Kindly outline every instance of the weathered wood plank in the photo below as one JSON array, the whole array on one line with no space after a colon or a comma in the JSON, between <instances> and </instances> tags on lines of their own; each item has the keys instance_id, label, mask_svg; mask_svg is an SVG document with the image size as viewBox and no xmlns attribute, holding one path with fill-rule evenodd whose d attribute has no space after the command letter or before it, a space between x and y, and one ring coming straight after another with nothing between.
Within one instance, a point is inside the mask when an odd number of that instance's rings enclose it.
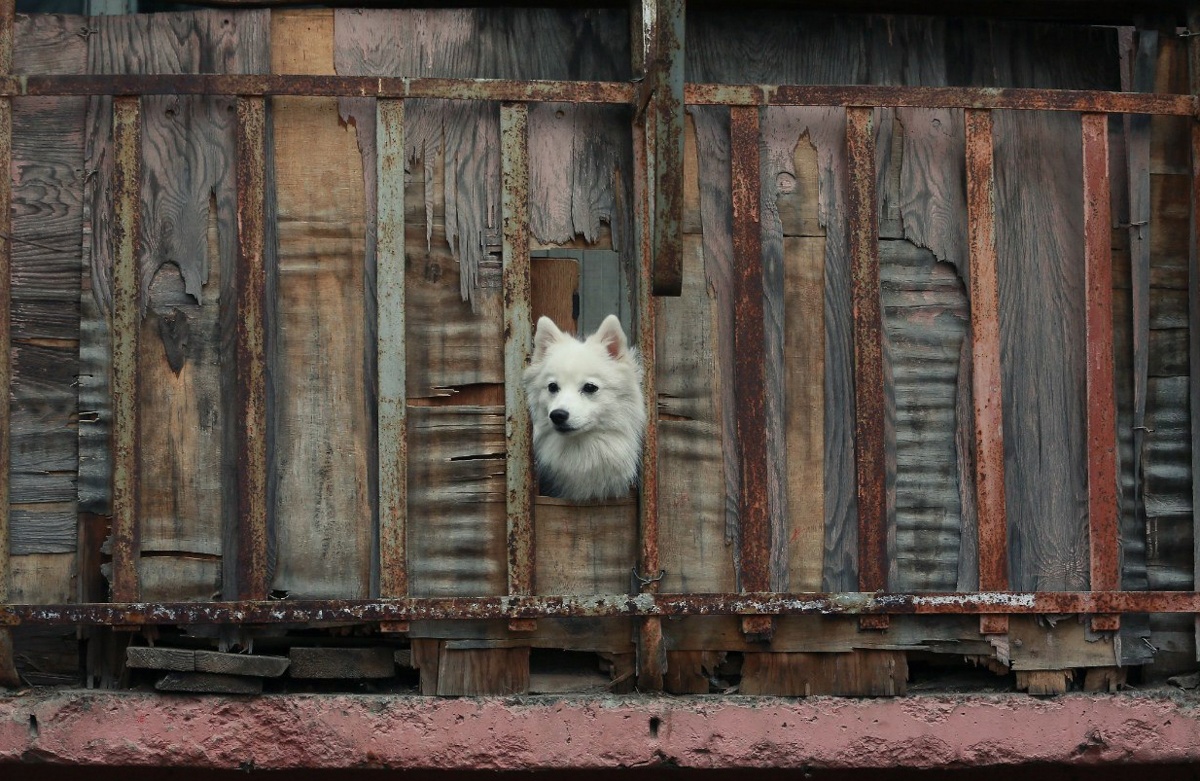
<instances>
[{"instance_id":1,"label":"weathered wood plank","mask_svg":"<svg viewBox=\"0 0 1200 781\"><path fill-rule=\"evenodd\" d=\"M366 315L364 265L365 209L362 162L352 129L340 124L336 98L277 98L272 101L278 226L278 335L274 389L278 415L273 445L275 535L277 542L277 566L271 586L297 595L365 597L371 588L372 500L367 494L369 464L363 443L371 437L367 383L364 377ZM333 12L296 12L272 13L272 71L286 73L329 73L333 71Z\"/></svg>"},{"instance_id":2,"label":"weathered wood plank","mask_svg":"<svg viewBox=\"0 0 1200 781\"><path fill-rule=\"evenodd\" d=\"M504 407L439 407L409 406L410 452L422 455L410 462L408 480L410 519L408 533L410 592L413 596L453 596L503 594L506 590L505 488Z\"/></svg>"},{"instance_id":3,"label":"weathered wood plank","mask_svg":"<svg viewBox=\"0 0 1200 781\"><path fill-rule=\"evenodd\" d=\"M888 696L903 695L907 688L908 667L905 653L896 651L858 651L852 653L834 654L752 653L745 656L739 693L747 695L802 696L829 695L852 696Z\"/></svg>"},{"instance_id":4,"label":"weathered wood plank","mask_svg":"<svg viewBox=\"0 0 1200 781\"><path fill-rule=\"evenodd\" d=\"M637 505L632 499L592 505L583 507L548 497L538 496L533 504L537 593L550 594L585 594L626 593L631 587L630 568L637 558Z\"/></svg>"},{"instance_id":5,"label":"weathered wood plank","mask_svg":"<svg viewBox=\"0 0 1200 781\"><path fill-rule=\"evenodd\" d=\"M392 650L386 647L356 648L294 647L289 652L290 667L288 671L290 677L305 679L375 679L392 677L395 673L395 663Z\"/></svg>"},{"instance_id":6,"label":"weathered wood plank","mask_svg":"<svg viewBox=\"0 0 1200 781\"><path fill-rule=\"evenodd\" d=\"M156 682L155 689L159 691L200 693L201 694L245 694L252 695L261 693L263 687L262 678L192 672L179 672L168 674Z\"/></svg>"}]
</instances>

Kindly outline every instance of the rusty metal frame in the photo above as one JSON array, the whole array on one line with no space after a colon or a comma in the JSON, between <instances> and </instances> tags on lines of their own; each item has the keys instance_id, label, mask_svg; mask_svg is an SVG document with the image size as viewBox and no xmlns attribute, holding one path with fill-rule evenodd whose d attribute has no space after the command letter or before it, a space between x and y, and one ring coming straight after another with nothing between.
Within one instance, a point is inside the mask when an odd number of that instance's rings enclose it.
<instances>
[{"instance_id":1,"label":"rusty metal frame","mask_svg":"<svg viewBox=\"0 0 1200 781\"><path fill-rule=\"evenodd\" d=\"M1111 321L1106 326L1105 273L1111 274L1107 206L1107 114L1114 113L1200 116L1200 96L1038 89L684 84L671 68L647 64L652 91L627 83L267 75L11 76L11 2L0 16L0 162L11 153L11 97L28 95L113 95L114 99L116 238L114 329L114 566L114 603L0 606L0 627L28 624L103 625L373 622L398 625L411 620L506 618L520 629L536 618L622 616L642 618L638 669L661 682L663 660L662 617L736 614L748 618L747 631L768 627L771 616L860 615L865 627L886 628L888 615L968 614L984 616L983 630L1003 631L1003 617L1016 614L1073 613L1092 615L1096 629L1115 629L1117 615L1129 612L1200 612L1200 592L1119 592L1119 553L1107 487L1110 469ZM675 159L675 120L682 121L681 103L732 105L739 149L756 142L758 107L774 105L845 106L847 111L858 402L859 592L836 594L764 593L759 559L742 572L746 594L659 594L652 583L637 595L533 596L533 561L527 440L517 431L523 406L515 373L529 342L527 181L526 102L559 101L637 105L649 93L657 118L643 128L638 163L639 215L655 228L642 234L642 279L661 293L676 289L673 252L682 251L670 221L670 192L661 210L644 211L650 189L671 187L662 168ZM310 95L503 101L506 336L506 380L519 391L507 397L509 419L509 596L407 599L403 568L389 569L383 599L266 601L265 425L263 236L265 172L265 96L269 95ZM136 348L141 296L136 270L140 192L139 96L153 94L238 94L238 307L239 413L246 432L239 444L238 461L249 470L239 484L238 602L138 604L136 450L137 397ZM980 476L986 472L987 518L981 501L979 593L889 594L886 590L886 508L882 492L881 348L874 145L871 120L875 105L967 109L968 202L971 216L972 316ZM986 358L998 354L991 122L990 109L1082 111L1087 214L1090 483L1092 487L1092 592L1007 592L998 367ZM738 155L736 164L746 180L734 195L742 253L753 260L758 181L749 156ZM641 563L648 574L658 566L656 464L651 454L642 513ZM747 344L755 339L756 264L749 262L739 332ZM748 513L742 530L750 550L761 552L766 528ZM643 333L641 345L653 346L652 305L640 298ZM393 100L380 109L402 133L402 100ZM11 246L0 252L0 282L11 273ZM682 35L659 24L658 39L682 46ZM391 539L380 554L403 558L403 540ZM671 19L682 25L682 3L671 2ZM389 535L403 535L403 520L392 518ZM388 249L402 256L403 231ZM759 493L742 498L747 507L765 499ZM0 347L12 340L4 317ZM0 554L0 577L7 578L7 557ZM11 202L11 187L5 187L0 205ZM7 494L7 477L0 477L0 495ZM8 366L0 379L12 384Z\"/></svg>"}]
</instances>

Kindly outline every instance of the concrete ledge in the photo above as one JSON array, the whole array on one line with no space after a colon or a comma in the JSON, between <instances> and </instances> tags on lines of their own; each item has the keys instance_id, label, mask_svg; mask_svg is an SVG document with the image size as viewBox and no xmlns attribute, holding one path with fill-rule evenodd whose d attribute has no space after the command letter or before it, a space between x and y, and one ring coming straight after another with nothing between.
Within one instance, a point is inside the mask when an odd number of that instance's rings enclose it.
<instances>
[{"instance_id":1,"label":"concrete ledge","mask_svg":"<svg viewBox=\"0 0 1200 781\"><path fill-rule=\"evenodd\" d=\"M13 764L231 769L285 769L536 770L652 767L697 769L788 768L847 770L911 768L1090 767L1105 764L1179 764L1200 761L1200 699L1179 695L1076 695L1044 700L1023 696L912 697L888 699L648 698L561 699L557 698L464 699L349 695L272 695L246 698L52 691L0 697L0 777Z\"/></svg>"}]
</instances>

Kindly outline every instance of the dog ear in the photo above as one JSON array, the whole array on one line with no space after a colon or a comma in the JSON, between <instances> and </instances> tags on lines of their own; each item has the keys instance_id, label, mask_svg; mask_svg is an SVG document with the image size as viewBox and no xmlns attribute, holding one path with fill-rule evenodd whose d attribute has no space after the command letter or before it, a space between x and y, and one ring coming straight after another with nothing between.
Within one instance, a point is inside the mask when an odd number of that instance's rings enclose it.
<instances>
[{"instance_id":1,"label":"dog ear","mask_svg":"<svg viewBox=\"0 0 1200 781\"><path fill-rule=\"evenodd\" d=\"M557 341L567 338L549 317L542 316L537 321L534 339L534 348L532 361L537 362L543 358L548 348Z\"/></svg>"},{"instance_id":2,"label":"dog ear","mask_svg":"<svg viewBox=\"0 0 1200 781\"><path fill-rule=\"evenodd\" d=\"M609 314L591 338L601 343L609 355L614 360L621 360L628 351L628 341L617 316Z\"/></svg>"}]
</instances>

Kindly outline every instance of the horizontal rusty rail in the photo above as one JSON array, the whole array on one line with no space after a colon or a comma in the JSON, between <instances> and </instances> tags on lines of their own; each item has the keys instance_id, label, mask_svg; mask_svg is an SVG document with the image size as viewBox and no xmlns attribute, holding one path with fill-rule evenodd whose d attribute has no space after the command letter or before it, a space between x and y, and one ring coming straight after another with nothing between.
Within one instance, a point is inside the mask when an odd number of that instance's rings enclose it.
<instances>
[{"instance_id":1,"label":"horizontal rusty rail","mask_svg":"<svg viewBox=\"0 0 1200 781\"><path fill-rule=\"evenodd\" d=\"M334 75L244 74L158 74L154 75L36 75L0 77L0 96L207 94L252 96L275 95L395 98L430 98L474 100L634 104L638 98L636 84L612 82L340 76ZM864 85L828 86L687 84L683 101L690 105L746 105L872 106L1073 111L1190 116L1200 115L1200 98L1192 95L1075 90L970 87L907 87Z\"/></svg>"},{"instance_id":2,"label":"horizontal rusty rail","mask_svg":"<svg viewBox=\"0 0 1200 781\"><path fill-rule=\"evenodd\" d=\"M37 625L147 625L383 622L437 620L628 617L649 616L673 617L731 615L931 615L1178 613L1200 612L1200 592L1164 591L1104 592L996 592L897 594L852 592L837 594L812 593L672 594L460 597L365 600L292 600L237 602L110 603L0 606L0 626Z\"/></svg>"}]
</instances>

